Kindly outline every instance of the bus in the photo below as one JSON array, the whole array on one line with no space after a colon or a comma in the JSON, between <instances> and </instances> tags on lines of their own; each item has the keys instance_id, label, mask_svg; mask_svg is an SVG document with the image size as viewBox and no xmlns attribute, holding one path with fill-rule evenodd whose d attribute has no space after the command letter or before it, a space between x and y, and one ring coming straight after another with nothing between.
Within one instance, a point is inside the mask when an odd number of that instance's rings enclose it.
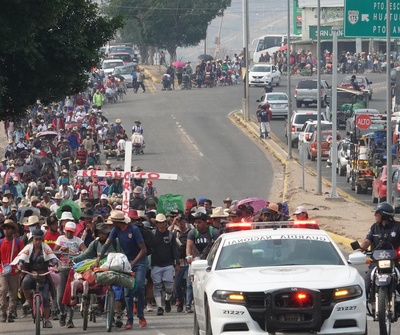
<instances>
[{"instance_id":1,"label":"bus","mask_svg":"<svg viewBox=\"0 0 400 335\"><path fill-rule=\"evenodd\" d=\"M264 55L268 52L270 56L280 48L287 45L287 35L277 34L272 34L270 35L265 35L253 40L253 45L256 40L257 42L256 47L253 56L253 62L257 63L262 53ZM293 41L301 39L301 36L295 35L291 35L291 41Z\"/></svg>"}]
</instances>

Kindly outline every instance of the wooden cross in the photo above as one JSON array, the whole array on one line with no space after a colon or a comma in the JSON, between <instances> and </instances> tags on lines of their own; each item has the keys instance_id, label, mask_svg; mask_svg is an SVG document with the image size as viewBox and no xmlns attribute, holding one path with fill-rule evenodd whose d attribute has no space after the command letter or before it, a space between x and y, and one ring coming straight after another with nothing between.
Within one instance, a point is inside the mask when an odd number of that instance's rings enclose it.
<instances>
[{"instance_id":1,"label":"wooden cross","mask_svg":"<svg viewBox=\"0 0 400 335\"><path fill-rule=\"evenodd\" d=\"M132 141L125 141L125 152L124 171L117 171L91 170L77 170L77 177L92 177L121 178L123 181L123 193L122 210L126 216L128 215L131 189L131 178L145 179L166 180L177 180L179 175L174 174L151 172L131 172L132 148Z\"/></svg>"}]
</instances>

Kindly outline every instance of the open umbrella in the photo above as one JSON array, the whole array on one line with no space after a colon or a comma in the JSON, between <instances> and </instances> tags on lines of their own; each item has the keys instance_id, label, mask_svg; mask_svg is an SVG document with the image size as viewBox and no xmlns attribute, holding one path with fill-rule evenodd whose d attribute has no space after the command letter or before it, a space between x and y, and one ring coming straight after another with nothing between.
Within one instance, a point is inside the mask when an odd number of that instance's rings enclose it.
<instances>
[{"instance_id":1,"label":"open umbrella","mask_svg":"<svg viewBox=\"0 0 400 335\"><path fill-rule=\"evenodd\" d=\"M42 131L44 132L39 132L36 136L40 138L42 137L49 138L53 138L58 135L57 132L51 131Z\"/></svg>"},{"instance_id":2,"label":"open umbrella","mask_svg":"<svg viewBox=\"0 0 400 335\"><path fill-rule=\"evenodd\" d=\"M38 155L34 155L33 158L33 159L37 159L41 165L42 164L53 163L55 162L51 159L47 157L43 157Z\"/></svg>"},{"instance_id":3,"label":"open umbrella","mask_svg":"<svg viewBox=\"0 0 400 335\"><path fill-rule=\"evenodd\" d=\"M35 165L22 165L24 166L17 167L14 172L17 173L25 173L37 170L38 168L39 170L39 166Z\"/></svg>"},{"instance_id":4,"label":"open umbrella","mask_svg":"<svg viewBox=\"0 0 400 335\"><path fill-rule=\"evenodd\" d=\"M60 206L57 211L57 214L58 218L61 218L63 210L65 209L64 207L70 208L72 212L72 216L73 216L75 220L79 220L81 216L81 210L79 206L75 201L71 200L63 200L62 202L61 200Z\"/></svg>"},{"instance_id":5,"label":"open umbrella","mask_svg":"<svg viewBox=\"0 0 400 335\"><path fill-rule=\"evenodd\" d=\"M198 57L199 60L210 61L214 59L213 56L207 54L203 54Z\"/></svg>"},{"instance_id":6,"label":"open umbrella","mask_svg":"<svg viewBox=\"0 0 400 335\"><path fill-rule=\"evenodd\" d=\"M267 204L269 202L265 200L260 198L248 198L240 201L236 204L234 208L238 208L241 205L249 205L252 207L253 207L255 213L260 210L264 208Z\"/></svg>"},{"instance_id":7,"label":"open umbrella","mask_svg":"<svg viewBox=\"0 0 400 335\"><path fill-rule=\"evenodd\" d=\"M185 63L181 61L175 61L171 64L176 67L181 67L182 69L185 65Z\"/></svg>"},{"instance_id":8,"label":"open umbrella","mask_svg":"<svg viewBox=\"0 0 400 335\"><path fill-rule=\"evenodd\" d=\"M286 51L287 49L287 44L282 46L277 50L278 52L282 51Z\"/></svg>"},{"instance_id":9,"label":"open umbrella","mask_svg":"<svg viewBox=\"0 0 400 335\"><path fill-rule=\"evenodd\" d=\"M72 129L74 127L80 128L82 124L77 122L69 122L71 123L66 123L65 128L68 129Z\"/></svg>"}]
</instances>

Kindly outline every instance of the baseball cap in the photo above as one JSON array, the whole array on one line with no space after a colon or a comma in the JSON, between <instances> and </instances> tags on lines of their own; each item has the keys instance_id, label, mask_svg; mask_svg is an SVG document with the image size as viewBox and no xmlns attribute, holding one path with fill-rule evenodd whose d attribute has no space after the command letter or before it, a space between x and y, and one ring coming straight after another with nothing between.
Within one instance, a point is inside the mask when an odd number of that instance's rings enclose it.
<instances>
[{"instance_id":1,"label":"baseball cap","mask_svg":"<svg viewBox=\"0 0 400 335\"><path fill-rule=\"evenodd\" d=\"M76 224L74 222L70 221L68 222L67 222L64 228L65 231L70 231L75 232L76 228Z\"/></svg>"},{"instance_id":2,"label":"baseball cap","mask_svg":"<svg viewBox=\"0 0 400 335\"><path fill-rule=\"evenodd\" d=\"M307 213L307 209L303 206L298 206L293 214L296 215L296 214Z\"/></svg>"},{"instance_id":3,"label":"baseball cap","mask_svg":"<svg viewBox=\"0 0 400 335\"><path fill-rule=\"evenodd\" d=\"M108 198L106 194L102 194L100 198L101 200L106 199L104 200L108 200Z\"/></svg>"},{"instance_id":4,"label":"baseball cap","mask_svg":"<svg viewBox=\"0 0 400 335\"><path fill-rule=\"evenodd\" d=\"M202 212L197 212L192 216L196 219L200 219L205 221L208 220L208 215Z\"/></svg>"}]
</instances>

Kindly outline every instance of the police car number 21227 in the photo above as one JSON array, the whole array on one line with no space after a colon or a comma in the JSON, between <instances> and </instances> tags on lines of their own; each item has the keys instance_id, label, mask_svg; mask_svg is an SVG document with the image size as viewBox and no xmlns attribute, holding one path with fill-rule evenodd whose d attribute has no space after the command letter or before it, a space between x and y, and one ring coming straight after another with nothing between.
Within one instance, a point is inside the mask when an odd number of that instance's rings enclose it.
<instances>
[{"instance_id":1,"label":"police car number 21227","mask_svg":"<svg viewBox=\"0 0 400 335\"><path fill-rule=\"evenodd\" d=\"M216 240L206 260L196 260L191 265L195 305L194 324L194 334L200 335L222 334L226 335L251 334L304 334L308 333L325 334L367 334L366 303L364 280L355 268L350 266L339 249L326 232L314 229L292 228L280 228L276 229L255 229L224 234Z\"/></svg>"}]
</instances>

